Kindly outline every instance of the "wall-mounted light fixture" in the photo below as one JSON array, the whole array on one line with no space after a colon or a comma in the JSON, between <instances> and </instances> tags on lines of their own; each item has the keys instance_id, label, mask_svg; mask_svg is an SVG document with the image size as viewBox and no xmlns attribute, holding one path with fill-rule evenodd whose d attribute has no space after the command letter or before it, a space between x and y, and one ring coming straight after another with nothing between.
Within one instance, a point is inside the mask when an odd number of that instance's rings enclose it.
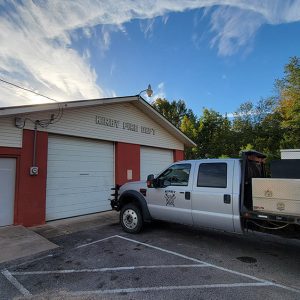
<instances>
[{"instance_id":1,"label":"wall-mounted light fixture","mask_svg":"<svg viewBox=\"0 0 300 300\"><path fill-rule=\"evenodd\" d=\"M153 95L153 91L150 84L149 84L147 88L147 89L141 91L138 95L139 98L143 92L146 92L147 96L150 97Z\"/></svg>"},{"instance_id":2,"label":"wall-mounted light fixture","mask_svg":"<svg viewBox=\"0 0 300 300\"><path fill-rule=\"evenodd\" d=\"M20 129L23 129L24 125L24 118L20 117L15 117L15 126Z\"/></svg>"}]
</instances>

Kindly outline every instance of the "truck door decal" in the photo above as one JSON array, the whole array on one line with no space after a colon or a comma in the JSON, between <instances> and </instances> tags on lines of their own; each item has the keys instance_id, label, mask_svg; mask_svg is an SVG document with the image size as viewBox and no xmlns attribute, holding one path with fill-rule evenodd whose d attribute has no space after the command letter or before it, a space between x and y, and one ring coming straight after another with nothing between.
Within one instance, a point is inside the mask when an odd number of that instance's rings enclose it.
<instances>
[{"instance_id":1,"label":"truck door decal","mask_svg":"<svg viewBox=\"0 0 300 300\"><path fill-rule=\"evenodd\" d=\"M165 190L165 195L164 197L166 201L166 206L171 206L175 207L176 191L172 190Z\"/></svg>"}]
</instances>

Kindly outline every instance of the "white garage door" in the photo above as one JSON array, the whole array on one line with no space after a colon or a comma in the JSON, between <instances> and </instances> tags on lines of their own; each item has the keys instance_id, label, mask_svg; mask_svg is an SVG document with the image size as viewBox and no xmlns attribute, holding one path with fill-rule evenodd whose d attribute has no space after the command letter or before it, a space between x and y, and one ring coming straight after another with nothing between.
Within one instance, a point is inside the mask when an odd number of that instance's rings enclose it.
<instances>
[{"instance_id":1,"label":"white garage door","mask_svg":"<svg viewBox=\"0 0 300 300\"><path fill-rule=\"evenodd\" d=\"M10 158L0 158L0 226L4 226L13 224L14 212L15 183L16 159Z\"/></svg>"},{"instance_id":2,"label":"white garage door","mask_svg":"<svg viewBox=\"0 0 300 300\"><path fill-rule=\"evenodd\" d=\"M141 180L146 180L148 175L150 174L154 174L155 175L159 173L174 161L173 158L173 151L171 150L160 149L148 147L141 147L141 158L140 156L141 162L140 161L141 167Z\"/></svg>"},{"instance_id":3,"label":"white garage door","mask_svg":"<svg viewBox=\"0 0 300 300\"><path fill-rule=\"evenodd\" d=\"M46 220L51 220L81 215L103 211L111 209L108 199L111 193L110 189L114 184L114 152L113 143L61 136L50 136L48 144L48 161L47 184L46 209Z\"/></svg>"}]
</instances>

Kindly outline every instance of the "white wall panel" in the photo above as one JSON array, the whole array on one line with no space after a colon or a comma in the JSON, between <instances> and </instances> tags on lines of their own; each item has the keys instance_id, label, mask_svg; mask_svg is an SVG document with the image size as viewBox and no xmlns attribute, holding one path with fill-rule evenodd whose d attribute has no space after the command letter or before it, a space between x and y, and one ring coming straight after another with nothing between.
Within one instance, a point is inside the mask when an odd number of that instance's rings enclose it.
<instances>
[{"instance_id":1,"label":"white wall panel","mask_svg":"<svg viewBox=\"0 0 300 300\"><path fill-rule=\"evenodd\" d=\"M16 160L12 158L0 158L0 226L4 226L13 224L14 212L15 185Z\"/></svg>"},{"instance_id":2,"label":"white wall panel","mask_svg":"<svg viewBox=\"0 0 300 300\"><path fill-rule=\"evenodd\" d=\"M152 174L157 175L167 167L174 161L173 156L173 152L172 150L160 149L148 147L141 147L141 180L146 180L148 175Z\"/></svg>"},{"instance_id":3,"label":"white wall panel","mask_svg":"<svg viewBox=\"0 0 300 300\"><path fill-rule=\"evenodd\" d=\"M281 151L281 159L300 159L300 149L284 149L279 151Z\"/></svg>"},{"instance_id":4,"label":"white wall panel","mask_svg":"<svg viewBox=\"0 0 300 300\"><path fill-rule=\"evenodd\" d=\"M23 130L18 128L14 125L15 123L14 118L10 117L1 117L0 120L0 146L7 147L18 147L18 148L22 147L22 140Z\"/></svg>"},{"instance_id":5,"label":"white wall panel","mask_svg":"<svg viewBox=\"0 0 300 300\"><path fill-rule=\"evenodd\" d=\"M65 109L62 119L58 122L49 126L46 130L47 132L54 133L91 138L112 141L117 141L144 145L156 147L183 150L185 146L161 126L156 123L144 113L130 103L125 104L118 104L102 105L94 107L75 109ZM96 124L96 116L108 118L119 121L119 128ZM38 114L32 114L28 116L33 120L40 119L45 119L50 117L53 112L45 112ZM138 132L127 130L122 128L123 122L138 125ZM155 134L147 134L141 132L141 126L154 129ZM26 128L32 128L32 125L29 121Z\"/></svg>"}]
</instances>

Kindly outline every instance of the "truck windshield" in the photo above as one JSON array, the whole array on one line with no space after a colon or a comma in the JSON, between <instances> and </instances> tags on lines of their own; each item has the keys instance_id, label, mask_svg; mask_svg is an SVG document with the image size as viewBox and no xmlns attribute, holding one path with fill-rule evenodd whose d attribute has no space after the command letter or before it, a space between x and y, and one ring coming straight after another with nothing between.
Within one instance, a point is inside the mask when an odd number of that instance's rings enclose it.
<instances>
[{"instance_id":1,"label":"truck windshield","mask_svg":"<svg viewBox=\"0 0 300 300\"><path fill-rule=\"evenodd\" d=\"M191 165L189 164L176 164L174 165L173 165L162 173L158 178L158 179L163 185L164 186L171 186L169 185L176 186L187 186L188 184L190 171Z\"/></svg>"}]
</instances>

